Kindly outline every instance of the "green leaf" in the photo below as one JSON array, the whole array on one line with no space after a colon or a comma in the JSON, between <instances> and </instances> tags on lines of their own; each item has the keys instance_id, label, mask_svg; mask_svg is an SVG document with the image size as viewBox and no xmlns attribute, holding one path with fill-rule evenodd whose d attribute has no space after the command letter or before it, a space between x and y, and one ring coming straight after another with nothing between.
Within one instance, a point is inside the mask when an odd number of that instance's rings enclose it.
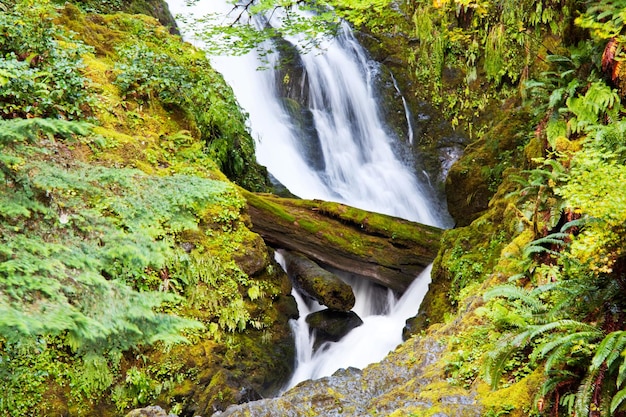
<instances>
[{"instance_id":1,"label":"green leaf","mask_svg":"<svg viewBox=\"0 0 626 417\"><path fill-rule=\"evenodd\" d=\"M612 414L616 412L618 408L619 408L626 398L626 388L619 391L613 396L610 407L610 411Z\"/></svg>"},{"instance_id":2,"label":"green leaf","mask_svg":"<svg viewBox=\"0 0 626 417\"><path fill-rule=\"evenodd\" d=\"M250 287L249 287L247 291L248 297L253 301L260 297L261 293L261 291L259 287L255 285Z\"/></svg>"},{"instance_id":3,"label":"green leaf","mask_svg":"<svg viewBox=\"0 0 626 417\"><path fill-rule=\"evenodd\" d=\"M615 359L622 353L626 344L626 331L616 331L607 335L598 346L595 354L591 362L590 369L595 370L599 370L602 365L606 362L607 367L610 367Z\"/></svg>"}]
</instances>

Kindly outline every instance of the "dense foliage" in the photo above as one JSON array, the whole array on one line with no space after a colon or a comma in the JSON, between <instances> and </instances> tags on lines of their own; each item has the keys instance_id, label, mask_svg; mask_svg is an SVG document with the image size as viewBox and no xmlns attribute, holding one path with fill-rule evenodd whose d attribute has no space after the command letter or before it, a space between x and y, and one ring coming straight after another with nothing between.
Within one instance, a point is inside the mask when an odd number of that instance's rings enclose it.
<instances>
[{"instance_id":1,"label":"dense foliage","mask_svg":"<svg viewBox=\"0 0 626 417\"><path fill-rule=\"evenodd\" d=\"M528 169L512 173L500 186L487 217L477 220L475 225L500 211L513 241L501 251L496 267L481 269L472 279L487 280L493 287L483 291L487 304L476 310L477 316L488 320L473 330L474 336L481 334L482 342L457 339L453 344L466 352L455 355L448 372L452 380L467 385L482 375L494 388L509 387L528 378L538 369L544 373L544 383L537 392L534 404L524 412L538 415L615 416L624 414L626 367L624 363L624 292L626 288L624 260L626 202L623 197L624 161L626 140L622 110L621 78L610 71L606 55L622 28L621 9L617 4L601 2L583 7L575 23L585 29L592 29L590 36L575 44L554 45L561 52L548 54L543 62L544 69L522 84L526 105L535 123L534 131L528 133L524 151L528 159ZM460 252L450 258L448 268L469 256ZM466 281L465 294L476 294L478 288ZM469 273L467 269L456 271L450 268L454 277ZM484 367L477 367L475 362L483 360Z\"/></svg>"},{"instance_id":2,"label":"dense foliage","mask_svg":"<svg viewBox=\"0 0 626 417\"><path fill-rule=\"evenodd\" d=\"M264 171L255 163L253 143L231 91L200 52L183 43L147 17L87 15L70 4L58 8L49 2L21 0L0 3L0 172L0 402L0 415L111 415L162 398L162 403L181 410L186 396L173 397L171 392L201 371L182 360L176 362L162 359L164 352L177 352L181 343L205 344L206 352L229 343L232 349L231 362L241 361L240 350L263 366L264 356L243 346L249 341L237 333L249 330L261 333L274 323L272 301L285 291L269 263L267 250L245 226L242 214L245 203L237 189L218 169L254 189L265 189ZM238 254L252 244L257 252L248 254L257 269L247 267ZM229 396L227 383L217 386L221 397ZM217 373L225 360L210 363L212 373Z\"/></svg>"},{"instance_id":3,"label":"dense foliage","mask_svg":"<svg viewBox=\"0 0 626 417\"><path fill-rule=\"evenodd\" d=\"M62 117L74 119L81 117L89 109L90 99L86 86L88 80L79 72L84 66L79 56L90 50L85 44L74 42L66 33L55 26L50 15L41 9L26 3L16 3L10 13L4 12L0 14L0 30L3 35L0 41L0 49L3 58L0 62L0 111L3 119L19 117Z\"/></svg>"},{"instance_id":4,"label":"dense foliage","mask_svg":"<svg viewBox=\"0 0 626 417\"><path fill-rule=\"evenodd\" d=\"M208 408L239 400L224 388L234 372L247 373L259 350L271 351L271 342L258 347L238 335L259 331L264 341L271 341L269 307L282 290L270 281L253 278L256 266L246 265L236 256L259 244L245 226L243 198L216 168L245 187L263 189L264 172L254 162L252 142L232 94L199 51L183 45L147 18L124 15L87 15L70 4L58 10L47 2L0 0L0 251L0 415L90 414L99 405L106 415L157 400L181 410L191 382L207 384ZM446 278L442 318L458 332L448 337L444 369L447 384L472 390L486 382L495 390L478 398L491 406L486 415L626 415L626 340L624 292L626 288L626 123L622 103L626 82L622 51L625 1L414 1L398 8L389 1L332 0L312 3L262 1L237 3L232 21L204 32L208 39L218 35L240 52L278 35L331 34L341 17L380 40L389 35L403 45L402 58L409 63L418 96L431 101L450 116L450 121L478 139L465 154L487 147L508 146L492 168L466 162L466 176L488 171L492 203L469 226L447 232L436 270ZM205 357L220 349L225 366L201 370L174 347L170 359L162 360L163 345L187 340L197 343L189 351ZM281 28L260 32L252 25L232 25L275 9L289 17ZM83 10L96 12L124 10L128 2L76 1ZM490 116L524 113L515 133L490 123ZM525 389L540 376L532 403L501 396L520 386ZM272 266L260 266L270 277Z\"/></svg>"}]
</instances>

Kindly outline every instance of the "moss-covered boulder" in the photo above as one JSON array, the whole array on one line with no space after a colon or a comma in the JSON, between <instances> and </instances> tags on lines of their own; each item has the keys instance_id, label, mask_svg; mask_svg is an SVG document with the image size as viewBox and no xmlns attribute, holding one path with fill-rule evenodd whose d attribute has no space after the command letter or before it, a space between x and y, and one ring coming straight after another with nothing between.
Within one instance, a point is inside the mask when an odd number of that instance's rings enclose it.
<instances>
[{"instance_id":1,"label":"moss-covered boulder","mask_svg":"<svg viewBox=\"0 0 626 417\"><path fill-rule=\"evenodd\" d=\"M351 310L355 303L355 297L351 287L334 274L324 269L303 255L296 252L292 252L282 251L285 260L287 272L296 285L304 295L316 301L332 310L341 311L347 311Z\"/></svg>"},{"instance_id":2,"label":"moss-covered boulder","mask_svg":"<svg viewBox=\"0 0 626 417\"><path fill-rule=\"evenodd\" d=\"M346 416L353 417L382 415L393 416L417 415L421 416L450 415L466 417L478 417L482 415L483 408L473 392L447 384L444 379L438 363L444 353L445 347L435 340L436 337L413 338L381 362L370 366L363 370L352 368L339 370L332 376L301 383L278 398L261 400L245 404L229 407L225 412L217 414L221 417L240 416L288 416L297 417L314 415L319 416Z\"/></svg>"},{"instance_id":3,"label":"moss-covered boulder","mask_svg":"<svg viewBox=\"0 0 626 417\"><path fill-rule=\"evenodd\" d=\"M503 172L517 162L523 164L522 147L526 143L530 120L529 116L523 109L516 107L515 102L508 102L507 107L496 111L501 114L499 121L487 133L470 144L466 147L462 156L451 168L446 179L446 193L448 209L450 213L459 227L468 225L488 209L489 203L503 179Z\"/></svg>"}]
</instances>

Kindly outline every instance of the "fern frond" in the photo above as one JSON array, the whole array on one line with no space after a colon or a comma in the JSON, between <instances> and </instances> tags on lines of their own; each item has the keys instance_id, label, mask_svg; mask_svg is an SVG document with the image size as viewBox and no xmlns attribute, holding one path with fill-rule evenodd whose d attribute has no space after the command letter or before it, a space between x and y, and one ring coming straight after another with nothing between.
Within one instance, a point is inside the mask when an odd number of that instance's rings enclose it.
<instances>
[{"instance_id":1,"label":"fern frond","mask_svg":"<svg viewBox=\"0 0 626 417\"><path fill-rule=\"evenodd\" d=\"M542 294L547 293L554 290L559 288L564 285L564 281L560 280L559 281L555 281L546 283L534 288L530 291L534 296L538 296Z\"/></svg>"},{"instance_id":2,"label":"fern frond","mask_svg":"<svg viewBox=\"0 0 626 417\"><path fill-rule=\"evenodd\" d=\"M594 392L596 379L599 371L591 371L587 373L584 379L579 386L576 394L576 398L574 410L576 417L585 417L589 416L590 408Z\"/></svg>"},{"instance_id":3,"label":"fern frond","mask_svg":"<svg viewBox=\"0 0 626 417\"><path fill-rule=\"evenodd\" d=\"M524 348L538 335L560 326L564 328L582 324L571 320L561 320L561 321L540 325L529 326L521 332L510 334L501 340L498 345L487 357L485 363L484 372L486 381L495 389L497 388L505 366L511 355L516 351Z\"/></svg>"},{"instance_id":4,"label":"fern frond","mask_svg":"<svg viewBox=\"0 0 626 417\"><path fill-rule=\"evenodd\" d=\"M583 340L588 343L599 338L602 334L602 332L598 330L594 331L588 331L572 333L568 333L544 343L537 347L533 353L533 356L537 359L543 358L551 352L560 347L570 348L575 342Z\"/></svg>"},{"instance_id":5,"label":"fern frond","mask_svg":"<svg viewBox=\"0 0 626 417\"><path fill-rule=\"evenodd\" d=\"M555 89L550 95L548 103L548 108L551 109L555 107L559 104L560 104L564 97L564 93L565 93L563 89Z\"/></svg>"},{"instance_id":6,"label":"fern frond","mask_svg":"<svg viewBox=\"0 0 626 417\"><path fill-rule=\"evenodd\" d=\"M572 360L572 349L577 342L584 341L587 345L598 339L601 335L601 331L580 332L564 335L550 342L544 344L540 346L538 357L543 357L549 353L549 355L545 365L547 370L551 369L557 366L562 365Z\"/></svg>"},{"instance_id":7,"label":"fern frond","mask_svg":"<svg viewBox=\"0 0 626 417\"><path fill-rule=\"evenodd\" d=\"M564 239L569 237L569 233L557 232L546 236L542 238L537 239L534 241L530 243L535 244L544 244L542 243L558 244L560 245L564 243L563 240Z\"/></svg>"},{"instance_id":8,"label":"fern frond","mask_svg":"<svg viewBox=\"0 0 626 417\"><path fill-rule=\"evenodd\" d=\"M615 331L606 336L598 346L595 354L591 362L590 369L594 370L598 369L606 362L607 367L611 367L613 363L620 355L626 346L626 331Z\"/></svg>"},{"instance_id":9,"label":"fern frond","mask_svg":"<svg viewBox=\"0 0 626 417\"><path fill-rule=\"evenodd\" d=\"M576 228L580 228L588 224L590 219L583 217L567 222L561 227L560 232L564 234L569 235L566 230L576 227Z\"/></svg>"},{"instance_id":10,"label":"fern frond","mask_svg":"<svg viewBox=\"0 0 626 417\"><path fill-rule=\"evenodd\" d=\"M614 414L615 412L620 406L624 401L626 398L626 388L617 392L613 397L611 401L610 410L611 414Z\"/></svg>"},{"instance_id":11,"label":"fern frond","mask_svg":"<svg viewBox=\"0 0 626 417\"><path fill-rule=\"evenodd\" d=\"M497 389L501 378L504 371L504 367L510 356L520 347L515 345L515 338L511 335L501 341L498 348L488 354L484 367L484 374L486 382L491 385L492 389Z\"/></svg>"},{"instance_id":12,"label":"fern frond","mask_svg":"<svg viewBox=\"0 0 626 417\"><path fill-rule=\"evenodd\" d=\"M551 54L546 57L546 61L553 63L561 63L572 64L573 62L571 58L563 55Z\"/></svg>"},{"instance_id":13,"label":"fern frond","mask_svg":"<svg viewBox=\"0 0 626 417\"><path fill-rule=\"evenodd\" d=\"M564 370L553 370L555 369L547 371L546 370L547 378L542 385L539 390L537 395L540 397L545 397L556 390L560 386L577 378L576 374L570 371Z\"/></svg>"},{"instance_id":14,"label":"fern frond","mask_svg":"<svg viewBox=\"0 0 626 417\"><path fill-rule=\"evenodd\" d=\"M530 340L531 340L540 335L552 330L565 331L580 331L597 332L596 327L582 322L568 319L563 319L544 324L531 326L523 333Z\"/></svg>"},{"instance_id":15,"label":"fern frond","mask_svg":"<svg viewBox=\"0 0 626 417\"><path fill-rule=\"evenodd\" d=\"M537 246L533 245L531 246L527 246L523 252L524 257L529 257L534 254L541 253L547 253L551 254L558 255L558 252L538 245Z\"/></svg>"},{"instance_id":16,"label":"fern frond","mask_svg":"<svg viewBox=\"0 0 626 417\"><path fill-rule=\"evenodd\" d=\"M528 80L524 82L524 87L527 89L541 88L545 88L548 87L546 83L542 81L531 79Z\"/></svg>"},{"instance_id":17,"label":"fern frond","mask_svg":"<svg viewBox=\"0 0 626 417\"><path fill-rule=\"evenodd\" d=\"M485 302L498 297L502 297L511 300L520 300L535 311L542 309L543 303L530 292L528 290L512 285L503 285L487 290L483 296Z\"/></svg>"},{"instance_id":18,"label":"fern frond","mask_svg":"<svg viewBox=\"0 0 626 417\"><path fill-rule=\"evenodd\" d=\"M523 256L528 257L536 253L544 253L558 254L558 252L548 248L545 246L552 245L556 245L560 246L565 244L564 240L570 236L568 233L557 232L535 240L529 243L525 248L523 252Z\"/></svg>"},{"instance_id":19,"label":"fern frond","mask_svg":"<svg viewBox=\"0 0 626 417\"><path fill-rule=\"evenodd\" d=\"M626 378L626 360L624 360L621 364L618 371L618 375L616 380L617 388L621 387L624 382Z\"/></svg>"},{"instance_id":20,"label":"fern frond","mask_svg":"<svg viewBox=\"0 0 626 417\"><path fill-rule=\"evenodd\" d=\"M544 161L544 165L548 166L553 170L549 173L553 175L551 175L552 177L555 173L556 174L564 173L566 170L562 163L558 160L552 159L545 159Z\"/></svg>"},{"instance_id":21,"label":"fern frond","mask_svg":"<svg viewBox=\"0 0 626 417\"><path fill-rule=\"evenodd\" d=\"M559 403L561 406L566 407L567 413L567 415L572 415L573 413L576 397L576 395L572 393L568 393L562 397Z\"/></svg>"},{"instance_id":22,"label":"fern frond","mask_svg":"<svg viewBox=\"0 0 626 417\"><path fill-rule=\"evenodd\" d=\"M557 343L556 346L551 346L550 348L551 352L546 361L544 366L546 371L551 371L549 370L555 369L564 365L571 359L571 352L572 342L564 342L560 341L563 343Z\"/></svg>"},{"instance_id":23,"label":"fern frond","mask_svg":"<svg viewBox=\"0 0 626 417\"><path fill-rule=\"evenodd\" d=\"M33 142L42 135L69 137L73 135L85 135L90 132L92 125L85 122L70 121L59 119L31 118L33 119L18 119L0 120L0 144L8 144L12 142Z\"/></svg>"}]
</instances>

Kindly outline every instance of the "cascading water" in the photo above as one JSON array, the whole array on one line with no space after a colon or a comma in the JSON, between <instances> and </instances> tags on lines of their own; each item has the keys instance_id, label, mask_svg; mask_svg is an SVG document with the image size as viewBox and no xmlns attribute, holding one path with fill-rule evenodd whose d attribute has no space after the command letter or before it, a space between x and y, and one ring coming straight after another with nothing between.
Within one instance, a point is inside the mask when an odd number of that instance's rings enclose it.
<instances>
[{"instance_id":1,"label":"cascading water","mask_svg":"<svg viewBox=\"0 0 626 417\"><path fill-rule=\"evenodd\" d=\"M299 54L302 77L294 87L299 89L301 113L310 117L314 155L303 144L302 130L285 104L285 97L279 97L281 79L273 70L257 71L262 63L255 51L241 57L213 57L212 62L232 87L240 104L249 114L251 129L257 140L257 158L275 178L296 196L341 202L368 210L392 215L431 225L441 225L444 219L433 211L428 191L394 152L394 139L379 114L373 84L378 65L368 60L363 49L354 38L348 26L344 25L337 37L322 44L320 49ZM430 281L428 268L398 301L390 291L383 291L371 284L355 281L353 287L357 301L354 310L365 322L338 342L326 344L313 353L313 343L304 319L307 314L323 307L309 305L296 294L302 319L293 325L298 351L296 370L289 387L305 379L329 375L341 367L362 367L380 360L400 343L405 320L416 313ZM219 1L200 2L192 9L186 8L184 0L168 0L171 12L201 16L208 12L228 12L233 6ZM279 57L270 55L270 61Z\"/></svg>"},{"instance_id":2,"label":"cascading water","mask_svg":"<svg viewBox=\"0 0 626 417\"><path fill-rule=\"evenodd\" d=\"M397 82L396 78L390 73L394 88L401 97L405 114L405 117L407 121L407 125L408 131L407 135L410 144L413 144L414 136L414 132L412 119L411 112L409 108L408 104L405 98L402 94Z\"/></svg>"},{"instance_id":3,"label":"cascading water","mask_svg":"<svg viewBox=\"0 0 626 417\"><path fill-rule=\"evenodd\" d=\"M305 319L308 314L324 307L316 303L312 306L295 293L301 317L291 325L295 336L297 356L296 361L297 367L285 390L307 379L315 379L333 374L337 369L350 367L361 368L381 360L402 341L402 332L406 320L415 315L420 304L427 292L430 281L431 266L428 266L413 282L400 299L396 299L390 291L385 292L382 309L372 308L374 300L380 299L380 294L376 294L375 287L365 281L355 281L351 284L358 302L352 310L362 318L364 324L354 329L338 342L326 342L317 351L313 350L314 342Z\"/></svg>"}]
</instances>

